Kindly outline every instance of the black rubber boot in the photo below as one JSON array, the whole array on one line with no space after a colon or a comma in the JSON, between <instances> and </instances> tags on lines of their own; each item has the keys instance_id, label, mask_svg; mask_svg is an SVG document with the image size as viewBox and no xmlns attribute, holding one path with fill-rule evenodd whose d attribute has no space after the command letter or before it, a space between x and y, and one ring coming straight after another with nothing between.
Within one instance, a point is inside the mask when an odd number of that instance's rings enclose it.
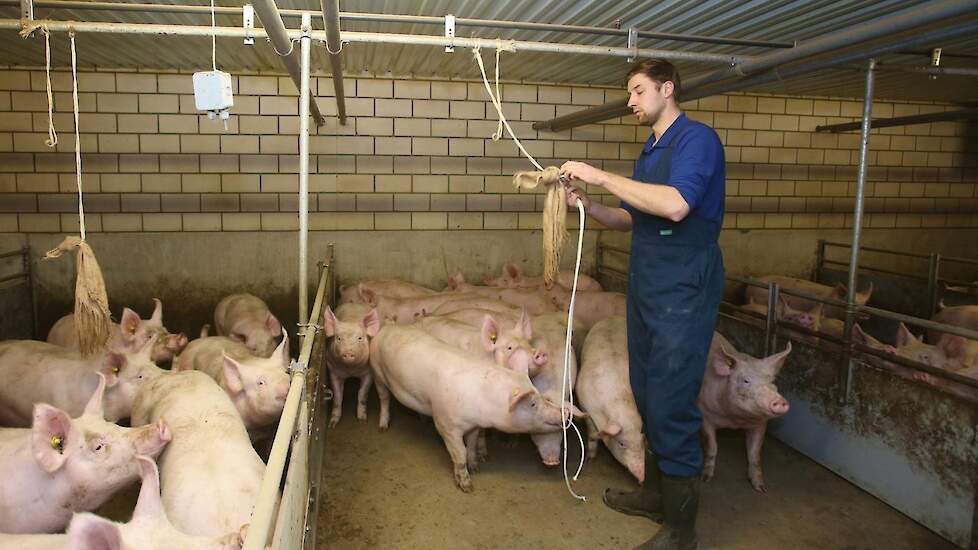
<instances>
[{"instance_id":1,"label":"black rubber boot","mask_svg":"<svg viewBox=\"0 0 978 550\"><path fill-rule=\"evenodd\" d=\"M646 451L645 470L645 483L634 491L625 491L614 489L606 489L603 496L604 503L610 508L618 512L629 515L642 516L648 518L657 523L661 523L663 519L661 484L661 473L651 452Z\"/></svg>"},{"instance_id":2,"label":"black rubber boot","mask_svg":"<svg viewBox=\"0 0 978 550\"><path fill-rule=\"evenodd\" d=\"M639 546L634 550L697 550L698 544L695 529L699 500L699 477L677 477L662 475L663 526L653 538Z\"/></svg>"}]
</instances>

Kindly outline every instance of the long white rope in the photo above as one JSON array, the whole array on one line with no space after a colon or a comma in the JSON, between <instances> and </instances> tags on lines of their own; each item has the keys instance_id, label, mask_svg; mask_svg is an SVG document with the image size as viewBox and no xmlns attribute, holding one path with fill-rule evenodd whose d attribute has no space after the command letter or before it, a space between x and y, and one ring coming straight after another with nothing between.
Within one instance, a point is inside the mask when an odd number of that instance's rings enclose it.
<instances>
[{"instance_id":1,"label":"long white rope","mask_svg":"<svg viewBox=\"0 0 978 550\"><path fill-rule=\"evenodd\" d=\"M75 139L76 177L78 196L79 220L79 227L81 240L85 242L86 236L86 228L83 205L82 188L82 178L81 174L82 164L80 146L79 121L78 81L77 74L77 60L75 44L75 35L72 30L69 33L72 67L73 89L73 104Z\"/></svg>"},{"instance_id":2,"label":"long white rope","mask_svg":"<svg viewBox=\"0 0 978 550\"><path fill-rule=\"evenodd\" d=\"M216 61L216 23L215 8L215 4L214 0L211 0L210 6L211 10L212 28L212 62L213 70L217 72Z\"/></svg>"},{"instance_id":3,"label":"long white rope","mask_svg":"<svg viewBox=\"0 0 978 550\"><path fill-rule=\"evenodd\" d=\"M573 328L573 316L582 252L583 235L585 226L585 214L582 201L578 198L577 205L579 213L579 237L571 299L569 304L567 328L565 343L561 397L561 412L565 410L565 402L574 407L573 393L567 391L570 374L569 368L570 360L570 350ZM513 41L503 42L496 40L496 81L497 91L494 95L487 76L479 47L473 48L473 54L478 64L487 93L497 112L501 125L505 127L510 136L524 155L538 170L543 171L543 167L529 154L513 131L502 110L499 98L498 77L500 51L515 51ZM567 471L567 458L568 454L567 433L568 428L573 428L578 436L581 452L581 459L576 473L573 478L576 482L583 467L586 450L583 438L571 415L562 419L563 439L563 475L567 489L573 497L586 502L586 497L577 494L571 486Z\"/></svg>"},{"instance_id":4,"label":"long white rope","mask_svg":"<svg viewBox=\"0 0 978 550\"><path fill-rule=\"evenodd\" d=\"M51 79L51 61L50 38L50 33L46 27L41 27L41 30L44 35L45 41L46 73L46 89L48 105L48 138L44 141L45 145L52 148L57 145L58 139L53 120L53 97Z\"/></svg>"}]
</instances>

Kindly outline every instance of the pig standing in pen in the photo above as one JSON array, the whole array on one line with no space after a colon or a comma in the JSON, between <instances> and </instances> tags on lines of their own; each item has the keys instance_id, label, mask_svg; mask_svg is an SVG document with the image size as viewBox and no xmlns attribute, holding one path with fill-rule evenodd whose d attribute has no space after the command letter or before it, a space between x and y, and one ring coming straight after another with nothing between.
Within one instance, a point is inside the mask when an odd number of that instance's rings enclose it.
<instances>
[{"instance_id":1,"label":"pig standing in pen","mask_svg":"<svg viewBox=\"0 0 978 550\"><path fill-rule=\"evenodd\" d=\"M333 393L333 403L328 427L336 427L342 416L343 393L346 380L357 377L360 381L357 397L357 420L366 420L368 392L372 384L372 376L368 362L370 341L380 331L381 323L377 309L361 304L347 303L338 307L335 314L329 307L325 305L322 318L325 336L331 339L326 346L325 360Z\"/></svg>"},{"instance_id":2,"label":"pig standing in pen","mask_svg":"<svg viewBox=\"0 0 978 550\"><path fill-rule=\"evenodd\" d=\"M215 326L218 335L227 337L243 344L255 355L262 357L270 357L277 346L278 337L282 334L282 327L280 322L269 310L264 301L252 294L233 294L222 299L215 308L214 318Z\"/></svg>"},{"instance_id":3,"label":"pig standing in pen","mask_svg":"<svg viewBox=\"0 0 978 550\"><path fill-rule=\"evenodd\" d=\"M540 433L560 430L564 417L560 408L540 395L527 376L496 365L489 359L476 356L441 342L417 327L386 325L371 342L370 362L381 403L380 428L387 429L390 422L390 397L391 393L404 405L415 411L432 417L437 430L442 437L453 462L455 484L464 492L471 492L473 488L468 467L478 467L477 442L480 428L491 428L510 433ZM574 415L583 416L580 411L573 409Z\"/></svg>"},{"instance_id":4,"label":"pig standing in pen","mask_svg":"<svg viewBox=\"0 0 978 550\"><path fill-rule=\"evenodd\" d=\"M761 492L765 491L760 459L760 454L768 420L787 414L790 405L777 391L774 380L792 349L790 342L784 351L763 359L758 359L738 351L719 333L714 333L707 368L697 404L703 415L703 433L705 441L705 464L703 473L704 481L713 478L717 454L716 429L744 429L747 433L748 476L754 489Z\"/></svg>"}]
</instances>

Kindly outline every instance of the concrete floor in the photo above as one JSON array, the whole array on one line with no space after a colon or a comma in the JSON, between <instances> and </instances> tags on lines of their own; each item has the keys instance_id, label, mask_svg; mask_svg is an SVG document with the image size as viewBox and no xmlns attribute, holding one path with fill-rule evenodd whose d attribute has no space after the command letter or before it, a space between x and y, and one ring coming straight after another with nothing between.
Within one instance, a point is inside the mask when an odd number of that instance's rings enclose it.
<instances>
[{"instance_id":1,"label":"concrete floor","mask_svg":"<svg viewBox=\"0 0 978 550\"><path fill-rule=\"evenodd\" d=\"M618 514L604 507L600 497L605 487L633 487L634 481L603 447L598 458L586 464L579 481L572 483L575 491L587 497L587 502L578 502L567 493L560 470L544 468L527 436L508 443L499 436L489 438L489 460L473 478L475 492L466 495L454 487L449 457L431 422L400 406L393 407L391 430L382 434L377 428L376 401L372 398L367 422L357 422L352 410L355 398L348 388L346 416L327 436L319 527L319 548L338 550L374 548L393 549L504 549L631 548L652 536L658 527L647 520ZM768 494L755 493L747 480L743 434L725 431L721 436L716 478L703 488L698 530L702 549L871 549L949 549L955 546L776 440L767 439L763 453Z\"/></svg>"}]
</instances>

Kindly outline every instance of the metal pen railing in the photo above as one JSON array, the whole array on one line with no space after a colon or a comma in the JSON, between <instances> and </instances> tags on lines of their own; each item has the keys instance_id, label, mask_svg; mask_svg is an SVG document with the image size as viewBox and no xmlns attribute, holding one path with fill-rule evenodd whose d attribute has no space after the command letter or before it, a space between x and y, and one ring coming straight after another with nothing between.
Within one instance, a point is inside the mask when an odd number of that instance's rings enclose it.
<instances>
[{"instance_id":1,"label":"metal pen railing","mask_svg":"<svg viewBox=\"0 0 978 550\"><path fill-rule=\"evenodd\" d=\"M310 520L315 523L315 518L310 516L310 510L317 494L310 494L312 475L319 475L310 468L311 449L310 440L316 422L309 423L321 416L311 402L319 399L319 392L310 390L306 383L312 379L317 386L321 379L317 368L309 366L318 329L314 321L319 319L326 300L327 293L332 286L332 269L333 245L330 244L320 277L314 305L308 319L300 325L300 354L291 366L292 376L289 390L262 481L245 544L244 550L263 550L271 535L271 549L292 549L301 548L307 532ZM285 473L285 486L280 499L279 488L281 484ZM277 506L279 514L273 515ZM286 461L290 467L285 471Z\"/></svg>"},{"instance_id":2,"label":"metal pen railing","mask_svg":"<svg viewBox=\"0 0 978 550\"><path fill-rule=\"evenodd\" d=\"M736 283L767 289L768 293L767 312L763 314L727 301L721 302L721 315L740 321L755 320L755 325L764 330L764 355L769 355L776 351L778 335L788 336L787 331L814 337L841 347L842 352L838 378L841 402L847 401L851 392L853 360L858 360L885 370L890 370L877 361L899 365L913 372L922 372L939 379L938 388L971 400L978 398L978 391L957 391L946 383L956 384L971 390L978 390L978 380L958 373L915 361L853 341L852 335L856 317L860 315L871 315L881 318L905 323L978 341L978 332L955 326L863 305L855 304L798 290L782 288L774 282L764 282L753 278L730 275L725 278ZM780 294L796 297L845 309L846 313L845 327L841 337L815 330L777 318L777 303ZM627 255L629 251L621 247L604 244L599 241L597 245L600 251L599 258L604 259L603 254L608 251ZM620 270L598 263L596 267L597 272L622 277L628 276ZM910 380L915 383L932 386L910 376ZM929 256L905 254L909 256L929 258ZM741 317L733 316L731 312L738 313Z\"/></svg>"},{"instance_id":3,"label":"metal pen railing","mask_svg":"<svg viewBox=\"0 0 978 550\"><path fill-rule=\"evenodd\" d=\"M0 285L8 282L17 281L23 281L27 288L30 295L29 299L31 307L31 334L34 339L38 336L37 318L38 320L37 304L34 286L34 275L30 259L30 246L24 246L19 249L6 252L0 253L0 261L10 258L21 257L21 263L20 271L0 277Z\"/></svg>"}]
</instances>

